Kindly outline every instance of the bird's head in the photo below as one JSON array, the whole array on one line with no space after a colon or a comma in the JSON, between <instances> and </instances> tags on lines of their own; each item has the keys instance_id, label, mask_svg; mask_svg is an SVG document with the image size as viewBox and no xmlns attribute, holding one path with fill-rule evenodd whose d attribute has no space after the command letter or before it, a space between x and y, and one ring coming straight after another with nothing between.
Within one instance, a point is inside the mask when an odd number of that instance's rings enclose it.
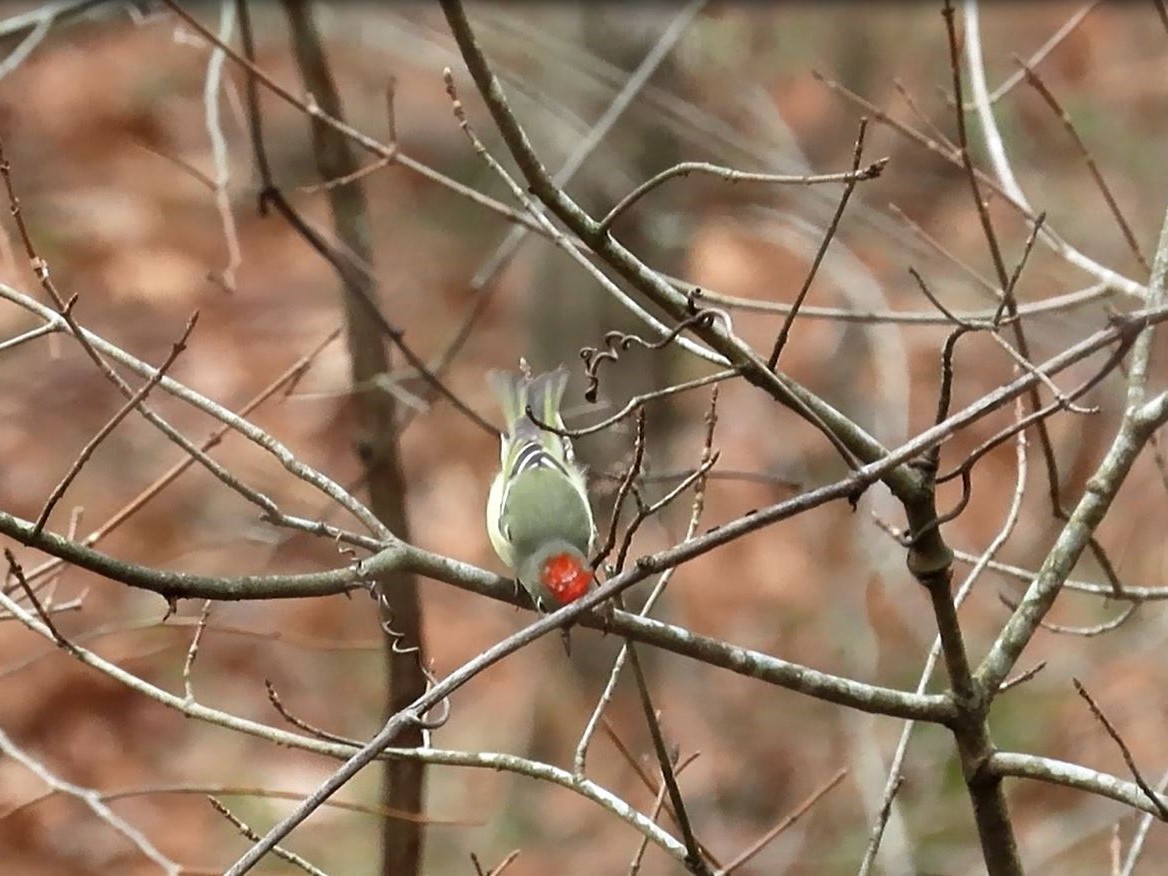
<instances>
[{"instance_id":1,"label":"bird's head","mask_svg":"<svg viewBox=\"0 0 1168 876\"><path fill-rule=\"evenodd\" d=\"M585 555L575 545L557 539L533 554L520 570L521 581L529 585L538 584L538 589L546 593L561 607L582 597L588 590L594 577Z\"/></svg>"}]
</instances>

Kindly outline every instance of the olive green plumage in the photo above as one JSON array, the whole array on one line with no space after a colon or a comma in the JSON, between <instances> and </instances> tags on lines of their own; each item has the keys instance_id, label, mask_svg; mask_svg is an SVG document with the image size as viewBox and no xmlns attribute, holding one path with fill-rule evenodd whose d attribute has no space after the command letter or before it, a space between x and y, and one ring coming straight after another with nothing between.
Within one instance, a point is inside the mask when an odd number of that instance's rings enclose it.
<instances>
[{"instance_id":1,"label":"olive green plumage","mask_svg":"<svg viewBox=\"0 0 1168 876\"><path fill-rule=\"evenodd\" d=\"M539 421L563 430L563 423L559 410L569 373L562 369L532 377L520 373L492 372L487 377L500 402L505 421L501 444L501 468L491 486L487 510L487 531L498 555L513 571L538 604L552 608L561 602L540 579L550 557L567 557L584 565L595 538L595 529L583 472L576 464L569 440L539 427L525 414L528 404Z\"/></svg>"}]
</instances>

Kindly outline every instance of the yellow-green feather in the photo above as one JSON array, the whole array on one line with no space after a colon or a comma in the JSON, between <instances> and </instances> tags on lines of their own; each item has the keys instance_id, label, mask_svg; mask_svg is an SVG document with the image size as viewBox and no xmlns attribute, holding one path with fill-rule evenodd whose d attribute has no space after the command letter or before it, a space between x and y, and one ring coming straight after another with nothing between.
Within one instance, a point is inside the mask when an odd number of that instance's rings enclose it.
<instances>
[{"instance_id":1,"label":"yellow-green feather","mask_svg":"<svg viewBox=\"0 0 1168 876\"><path fill-rule=\"evenodd\" d=\"M487 528L492 544L500 558L515 571L530 554L549 541L565 541L586 555L595 539L595 530L583 472L575 463L570 442L557 434L539 428L525 413L529 404L538 420L563 430L563 421L559 410L569 374L564 368L530 378L518 373L492 372L487 376L498 397L505 421L501 444L501 469L492 483L488 499ZM518 463L532 458L534 444L556 463L516 470Z\"/></svg>"}]
</instances>

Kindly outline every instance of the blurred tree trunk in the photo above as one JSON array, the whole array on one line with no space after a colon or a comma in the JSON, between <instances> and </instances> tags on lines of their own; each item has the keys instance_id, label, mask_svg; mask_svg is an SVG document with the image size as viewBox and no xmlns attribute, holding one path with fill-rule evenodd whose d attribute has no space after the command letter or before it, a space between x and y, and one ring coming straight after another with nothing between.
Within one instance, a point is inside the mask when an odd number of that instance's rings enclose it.
<instances>
[{"instance_id":1,"label":"blurred tree trunk","mask_svg":"<svg viewBox=\"0 0 1168 876\"><path fill-rule=\"evenodd\" d=\"M354 397L358 415L357 447L364 466L372 510L401 540L411 539L405 508L405 484L395 428L395 404L391 394L372 388L373 378L387 371L389 363L380 327L368 311L376 305L377 285L364 274L346 278L343 301ZM340 119L345 115L307 0L283 0L293 35L294 48L305 87L327 114ZM367 203L360 183L331 187L327 194L339 242L368 266L372 263ZM407 645L422 645L421 607L415 578L407 573L396 573L378 582L392 627ZM386 876L410 876L421 872L423 824L399 819L383 820L383 854L381 872ZM425 681L417 654L393 651L394 638L385 637L388 676L386 713L392 714L404 709L425 691ZM395 759L384 763L382 802L386 807L415 813L421 813L425 776L423 763ZM314 119L312 133L317 169L324 180L338 179L358 169L349 141L334 129ZM397 747L414 747L422 744L421 729L410 727L394 742Z\"/></svg>"}]
</instances>

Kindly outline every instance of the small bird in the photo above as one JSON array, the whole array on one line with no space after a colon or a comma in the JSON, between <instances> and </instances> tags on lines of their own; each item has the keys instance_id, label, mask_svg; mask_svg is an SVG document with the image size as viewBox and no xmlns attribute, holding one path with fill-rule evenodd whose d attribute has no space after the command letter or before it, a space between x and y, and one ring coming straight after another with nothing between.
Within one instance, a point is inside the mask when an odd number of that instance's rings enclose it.
<instances>
[{"instance_id":1,"label":"small bird","mask_svg":"<svg viewBox=\"0 0 1168 876\"><path fill-rule=\"evenodd\" d=\"M594 578L587 559L597 535L582 470L576 463L569 439L538 427L526 413L528 406L539 421L562 430L564 426L559 410L569 373L563 368L533 377L521 359L521 373L493 371L487 377L499 400L506 426L501 438L501 469L491 484L487 508L487 530L498 557L510 568L541 610L555 609L584 596Z\"/></svg>"}]
</instances>

